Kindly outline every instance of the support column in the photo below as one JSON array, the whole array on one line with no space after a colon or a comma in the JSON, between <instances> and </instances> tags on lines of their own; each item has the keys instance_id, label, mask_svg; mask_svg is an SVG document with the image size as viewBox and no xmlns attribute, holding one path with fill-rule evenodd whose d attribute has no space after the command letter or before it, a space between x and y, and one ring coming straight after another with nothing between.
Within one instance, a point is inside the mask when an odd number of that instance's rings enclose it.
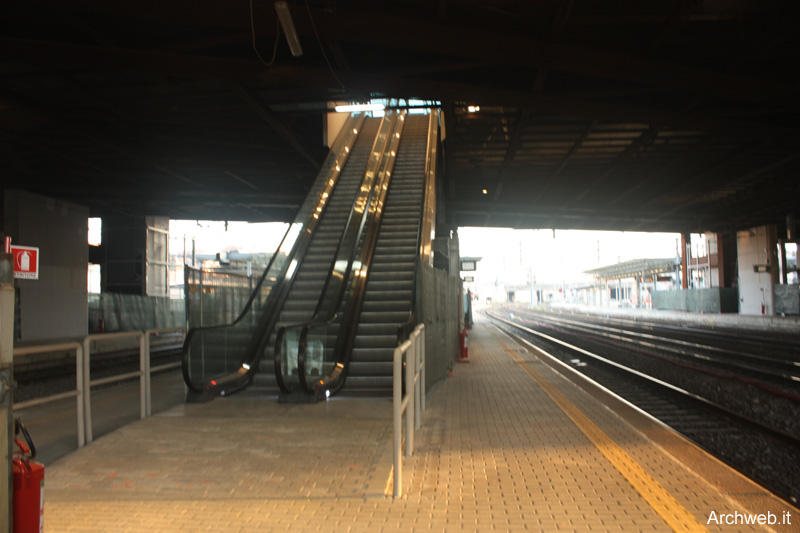
<instances>
[{"instance_id":1,"label":"support column","mask_svg":"<svg viewBox=\"0 0 800 533\"><path fill-rule=\"evenodd\" d=\"M690 240L690 235L685 233L681 233L681 246L682 250L681 255L682 281L681 285L683 290L688 290L688 278L689 274L688 265L689 267L688 258L688 244Z\"/></svg>"}]
</instances>

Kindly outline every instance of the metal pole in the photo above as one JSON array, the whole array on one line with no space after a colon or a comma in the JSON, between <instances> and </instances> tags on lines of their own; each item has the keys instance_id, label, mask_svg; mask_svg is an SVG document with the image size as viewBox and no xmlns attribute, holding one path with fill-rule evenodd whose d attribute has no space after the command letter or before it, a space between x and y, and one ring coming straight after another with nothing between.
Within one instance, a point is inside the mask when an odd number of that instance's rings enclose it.
<instances>
[{"instance_id":1,"label":"metal pole","mask_svg":"<svg viewBox=\"0 0 800 533\"><path fill-rule=\"evenodd\" d=\"M394 497L399 497L402 493L402 465L401 461L402 447L402 388L401 384L402 364L402 347L397 347L394 352L393 359L393 466L393 493Z\"/></svg>"},{"instance_id":2,"label":"metal pole","mask_svg":"<svg viewBox=\"0 0 800 533\"><path fill-rule=\"evenodd\" d=\"M0 525L4 523L7 525L0 528L11 532L13 527L12 512L13 477L12 472L13 442L13 342L14 306L15 294L13 276L13 256L8 253L1 253L0 258L0 410L2 414L0 420L0 438L3 442L4 454L4 460L0 461L0 479L4 480L0 484Z\"/></svg>"},{"instance_id":3,"label":"metal pole","mask_svg":"<svg viewBox=\"0 0 800 533\"><path fill-rule=\"evenodd\" d=\"M406 441L405 456L409 457L413 454L414 434L414 375L415 373L414 362L416 354L415 338L412 332L412 342L408 352L406 354L406 394L408 401L405 413L406 427Z\"/></svg>"},{"instance_id":4,"label":"metal pole","mask_svg":"<svg viewBox=\"0 0 800 533\"><path fill-rule=\"evenodd\" d=\"M83 345L83 367L82 371L83 377L83 403L85 430L85 444L91 443L93 439L92 430L91 406L90 401L91 394L90 371L90 350L91 336L87 336L84 340Z\"/></svg>"},{"instance_id":5,"label":"metal pole","mask_svg":"<svg viewBox=\"0 0 800 533\"><path fill-rule=\"evenodd\" d=\"M426 408L426 339L425 326L420 324L421 332L421 341L420 345L421 355L421 369L420 373L421 377L421 409L423 412Z\"/></svg>"},{"instance_id":6,"label":"metal pole","mask_svg":"<svg viewBox=\"0 0 800 533\"><path fill-rule=\"evenodd\" d=\"M151 397L152 393L151 378L151 340L152 330L149 330L144 333L143 337L145 348L145 355L143 373L145 381L145 392L143 396L145 397L145 411L142 417L150 416L152 412L152 405Z\"/></svg>"},{"instance_id":7,"label":"metal pole","mask_svg":"<svg viewBox=\"0 0 800 533\"><path fill-rule=\"evenodd\" d=\"M420 429L421 419L421 410L420 412L421 400L420 373L420 361L421 351L420 347L421 341L421 336L419 328L417 328L414 343L415 374L414 375L414 426L415 430Z\"/></svg>"},{"instance_id":8,"label":"metal pole","mask_svg":"<svg viewBox=\"0 0 800 533\"><path fill-rule=\"evenodd\" d=\"M145 359L149 359L149 350L146 345L150 343L145 340L145 335L141 334L139 337L140 365L140 419L145 419L147 412L147 394L148 390L147 383L147 377L149 374L147 371L148 363Z\"/></svg>"}]
</instances>

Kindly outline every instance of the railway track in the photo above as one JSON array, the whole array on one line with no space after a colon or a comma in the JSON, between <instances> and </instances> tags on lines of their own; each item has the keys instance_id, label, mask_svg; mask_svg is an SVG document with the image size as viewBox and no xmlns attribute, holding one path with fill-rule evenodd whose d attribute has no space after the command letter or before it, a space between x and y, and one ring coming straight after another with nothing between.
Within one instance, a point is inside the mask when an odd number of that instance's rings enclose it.
<instances>
[{"instance_id":1,"label":"railway track","mask_svg":"<svg viewBox=\"0 0 800 533\"><path fill-rule=\"evenodd\" d=\"M741 357L732 356L728 347L706 351L696 346L707 346L673 335L661 337L655 327L646 332L626 332L619 322L604 326L597 321L587 324L583 320L540 314L520 315L519 309L513 309L513 317L487 313L502 328L525 343L539 348L648 413L779 496L796 505L800 496L800 402L794 365L776 363L775 358L764 361L752 351L752 343L742 343ZM724 361L707 361L707 359L732 358L731 364L726 366ZM760 371L757 380L748 374L755 372L754 368Z\"/></svg>"}]
</instances>

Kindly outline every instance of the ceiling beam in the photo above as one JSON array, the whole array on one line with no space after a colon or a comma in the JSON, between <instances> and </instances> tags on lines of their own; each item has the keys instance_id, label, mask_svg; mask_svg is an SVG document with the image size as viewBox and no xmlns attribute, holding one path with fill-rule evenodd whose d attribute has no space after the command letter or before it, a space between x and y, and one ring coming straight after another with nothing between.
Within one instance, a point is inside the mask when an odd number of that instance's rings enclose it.
<instances>
[{"instance_id":1,"label":"ceiling beam","mask_svg":"<svg viewBox=\"0 0 800 533\"><path fill-rule=\"evenodd\" d=\"M485 225L488 225L489 220L494 213L502 191L504 180L511 162L520 148L525 129L530 120L531 112L523 110L518 115L515 129L511 137L504 157L503 162L498 174L492 200L491 208L487 214Z\"/></svg>"},{"instance_id":2,"label":"ceiling beam","mask_svg":"<svg viewBox=\"0 0 800 533\"><path fill-rule=\"evenodd\" d=\"M572 116L579 116L613 122L639 122L657 126L662 129L687 129L731 134L736 133L748 138L776 138L781 140L800 137L800 128L769 123L720 119L715 117L698 113L685 114L645 107L580 100L556 96L538 96L528 92L465 84L430 80L378 78L364 75L353 82L363 89L391 96L402 96L413 95L419 98L437 100L467 100L483 106L505 106L526 109L543 113L560 113Z\"/></svg>"},{"instance_id":3,"label":"ceiling beam","mask_svg":"<svg viewBox=\"0 0 800 533\"><path fill-rule=\"evenodd\" d=\"M499 64L522 65L605 79L610 79L753 102L784 99L796 106L797 84L712 71L672 62L586 47L540 41L521 35L503 34L462 27L454 24L444 25L345 9L330 10L310 9L315 28L306 17L297 17L295 24L301 36L314 39L317 30L322 38L375 46L425 52L432 50L457 57L492 60ZM84 10L143 20L153 20L181 25L197 25L215 28L231 28L242 32L250 27L249 11L229 9L211 5L208 9L197 9L196 3L189 0L175 0L168 11L161 4L135 2L125 3L94 0L74 0L70 5L71 10L80 12ZM408 28L413 23L414 38L408 38ZM39 0L40 4L51 4L57 0Z\"/></svg>"},{"instance_id":4,"label":"ceiling beam","mask_svg":"<svg viewBox=\"0 0 800 533\"><path fill-rule=\"evenodd\" d=\"M64 131L71 135L75 135L89 140L93 145L102 147L138 161L143 164L152 168L163 174L170 176L188 185L203 189L203 186L190 178L169 168L163 166L147 157L119 144L105 135L98 135L75 126L68 122L61 120L56 116L51 116L45 109L41 109L34 103L30 102L23 96L4 91L0 94L0 98L17 106L31 111L43 117L52 125L64 129L57 135L64 135Z\"/></svg>"},{"instance_id":5,"label":"ceiling beam","mask_svg":"<svg viewBox=\"0 0 800 533\"><path fill-rule=\"evenodd\" d=\"M546 183L541 187L539 189L533 202L534 205L539 205L541 198L552 185L568 163L572 157L583 144L597 124L596 120L587 126L562 160L558 167L548 179Z\"/></svg>"},{"instance_id":6,"label":"ceiling beam","mask_svg":"<svg viewBox=\"0 0 800 533\"><path fill-rule=\"evenodd\" d=\"M250 80L269 79L272 69L268 71L259 62L243 59L224 58L175 53L136 50L106 46L94 46L54 41L47 41L0 37L0 58L7 61L16 62L25 61L36 65L59 69L76 69L112 71L135 71L161 75L203 79L214 78L233 80ZM283 70L278 66L273 70Z\"/></svg>"},{"instance_id":7,"label":"ceiling beam","mask_svg":"<svg viewBox=\"0 0 800 533\"><path fill-rule=\"evenodd\" d=\"M623 152L618 155L607 169L603 173L591 180L583 191L572 198L572 205L577 204L614 172L618 169L621 164L639 151L642 147L652 143L657 137L659 132L658 128L651 127L640 134L634 141L629 144Z\"/></svg>"},{"instance_id":8,"label":"ceiling beam","mask_svg":"<svg viewBox=\"0 0 800 533\"><path fill-rule=\"evenodd\" d=\"M766 99L785 100L797 106L794 97L798 91L798 84L724 73L653 59L643 59L636 56L564 44L539 41L521 36L485 32L453 26L442 26L414 21L414 39L409 39L407 34L408 22L402 19L354 13L327 13L320 11L314 15L317 26L322 33L342 41L401 49L428 52L432 50L457 57L494 61L499 64L527 66L604 79L609 79L752 102L762 102Z\"/></svg>"},{"instance_id":9,"label":"ceiling beam","mask_svg":"<svg viewBox=\"0 0 800 533\"><path fill-rule=\"evenodd\" d=\"M313 151L302 138L300 138L290 125L272 111L267 104L263 103L255 93L238 84L235 86L235 92L266 122L277 132L307 161L317 170L321 167L322 159L314 155Z\"/></svg>"}]
</instances>

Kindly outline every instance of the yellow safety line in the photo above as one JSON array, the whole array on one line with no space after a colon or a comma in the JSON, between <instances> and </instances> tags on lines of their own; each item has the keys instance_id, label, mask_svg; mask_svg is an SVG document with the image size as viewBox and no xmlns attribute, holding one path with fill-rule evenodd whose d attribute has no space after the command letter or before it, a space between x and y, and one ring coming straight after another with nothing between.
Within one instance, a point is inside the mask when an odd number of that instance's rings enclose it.
<instances>
[{"instance_id":1,"label":"yellow safety line","mask_svg":"<svg viewBox=\"0 0 800 533\"><path fill-rule=\"evenodd\" d=\"M552 385L533 369L528 363L493 334L496 340L511 357L548 395L588 438L607 459L627 480L664 521L676 532L697 532L708 531L697 519L643 468L621 448L602 430Z\"/></svg>"},{"instance_id":2,"label":"yellow safety line","mask_svg":"<svg viewBox=\"0 0 800 533\"><path fill-rule=\"evenodd\" d=\"M392 466L389 474L385 488L384 493L385 496L392 496L393 494L393 482L394 470L394 466Z\"/></svg>"}]
</instances>

